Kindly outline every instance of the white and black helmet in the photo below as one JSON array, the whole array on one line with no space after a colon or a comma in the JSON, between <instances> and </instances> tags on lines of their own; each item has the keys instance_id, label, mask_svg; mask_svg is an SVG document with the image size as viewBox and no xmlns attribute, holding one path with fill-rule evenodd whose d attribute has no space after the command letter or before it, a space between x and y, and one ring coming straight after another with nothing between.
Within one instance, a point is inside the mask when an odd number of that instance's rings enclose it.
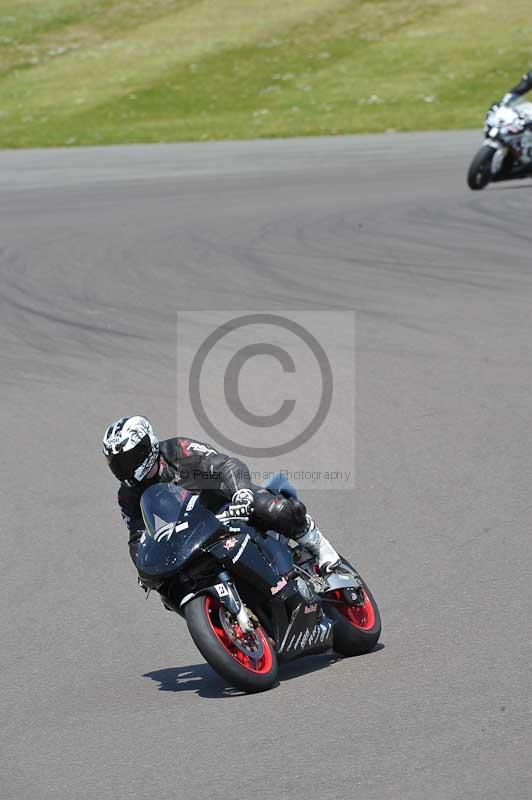
<instances>
[{"instance_id":1,"label":"white and black helmet","mask_svg":"<svg viewBox=\"0 0 532 800\"><path fill-rule=\"evenodd\" d=\"M103 451L111 470L116 477L128 485L133 485L143 480L152 468L159 455L159 442L156 434L149 420L142 416L134 416L130 417L123 417L108 427L103 438Z\"/></svg>"}]
</instances>

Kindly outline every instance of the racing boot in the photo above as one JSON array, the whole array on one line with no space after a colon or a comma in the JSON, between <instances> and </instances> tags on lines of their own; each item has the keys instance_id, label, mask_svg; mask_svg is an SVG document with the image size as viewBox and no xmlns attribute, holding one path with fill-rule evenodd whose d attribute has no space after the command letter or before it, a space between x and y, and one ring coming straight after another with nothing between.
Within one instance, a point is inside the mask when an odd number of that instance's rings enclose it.
<instances>
[{"instance_id":1,"label":"racing boot","mask_svg":"<svg viewBox=\"0 0 532 800\"><path fill-rule=\"evenodd\" d=\"M297 542L302 545L313 555L317 558L320 571L323 575L334 571L342 563L339 555L325 536L321 532L310 515L306 513L306 526L301 534L297 538Z\"/></svg>"}]
</instances>

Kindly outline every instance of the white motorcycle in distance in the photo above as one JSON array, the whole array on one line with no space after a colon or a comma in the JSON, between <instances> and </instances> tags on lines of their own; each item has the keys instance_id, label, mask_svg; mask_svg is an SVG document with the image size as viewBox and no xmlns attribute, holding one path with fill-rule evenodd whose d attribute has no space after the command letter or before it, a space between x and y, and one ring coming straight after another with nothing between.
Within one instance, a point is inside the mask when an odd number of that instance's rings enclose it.
<instances>
[{"instance_id":1,"label":"white motorcycle in distance","mask_svg":"<svg viewBox=\"0 0 532 800\"><path fill-rule=\"evenodd\" d=\"M489 183L510 180L532 176L532 102L521 102L511 105L493 105L487 113L484 131L486 137L483 145L472 160L467 176L467 182L470 189L480 190L486 187Z\"/></svg>"}]
</instances>

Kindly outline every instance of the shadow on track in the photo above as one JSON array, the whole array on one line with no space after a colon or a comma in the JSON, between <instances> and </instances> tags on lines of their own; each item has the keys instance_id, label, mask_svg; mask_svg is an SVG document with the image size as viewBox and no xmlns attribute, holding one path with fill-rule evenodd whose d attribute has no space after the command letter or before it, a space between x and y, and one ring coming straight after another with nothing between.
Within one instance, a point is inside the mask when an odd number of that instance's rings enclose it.
<instances>
[{"instance_id":1,"label":"shadow on track","mask_svg":"<svg viewBox=\"0 0 532 800\"><path fill-rule=\"evenodd\" d=\"M492 189L495 189L498 193L498 191L521 190L532 190L532 184L518 184L516 185L508 185L500 186L502 185L492 186ZM528 179L523 179L526 180Z\"/></svg>"},{"instance_id":2,"label":"shadow on track","mask_svg":"<svg viewBox=\"0 0 532 800\"><path fill-rule=\"evenodd\" d=\"M159 683L158 691L171 692L194 692L202 698L226 698L243 696L245 693L226 684L222 678L217 675L206 662L180 667L171 667L146 673L142 676ZM280 665L279 674L279 682L285 682L326 668L344 659L333 653L326 653L307 657L289 662ZM384 649L384 644L378 643L370 655Z\"/></svg>"}]
</instances>

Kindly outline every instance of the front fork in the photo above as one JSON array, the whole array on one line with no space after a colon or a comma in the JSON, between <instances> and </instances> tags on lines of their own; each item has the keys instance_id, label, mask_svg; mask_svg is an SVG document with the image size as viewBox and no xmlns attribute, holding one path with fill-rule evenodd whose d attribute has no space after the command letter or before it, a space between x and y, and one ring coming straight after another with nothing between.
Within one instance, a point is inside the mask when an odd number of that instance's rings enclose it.
<instances>
[{"instance_id":1,"label":"front fork","mask_svg":"<svg viewBox=\"0 0 532 800\"><path fill-rule=\"evenodd\" d=\"M186 604L195 597L202 594L209 594L218 600L236 619L238 624L243 632L250 632L254 630L254 626L241 598L236 588L231 580L230 574L226 571L221 571L217 577L219 582L198 592L186 595L182 600L179 607L180 612L182 613Z\"/></svg>"},{"instance_id":2,"label":"front fork","mask_svg":"<svg viewBox=\"0 0 532 800\"><path fill-rule=\"evenodd\" d=\"M500 172L509 149L506 145L502 144L500 141L489 138L485 138L484 145L491 147L495 151L491 161L490 170L492 176L497 176Z\"/></svg>"}]
</instances>

